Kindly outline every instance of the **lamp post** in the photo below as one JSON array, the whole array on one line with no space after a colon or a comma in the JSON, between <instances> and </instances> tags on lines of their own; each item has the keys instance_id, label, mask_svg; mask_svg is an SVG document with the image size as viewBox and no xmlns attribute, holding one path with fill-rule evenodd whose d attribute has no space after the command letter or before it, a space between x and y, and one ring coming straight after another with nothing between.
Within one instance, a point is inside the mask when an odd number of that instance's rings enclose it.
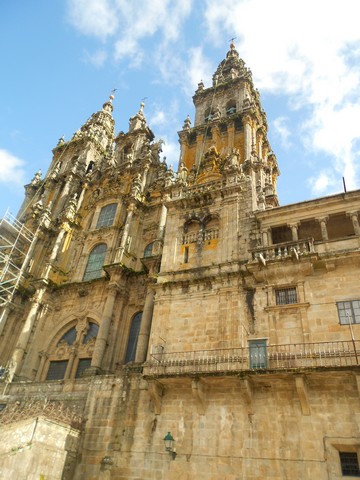
<instances>
[{"instance_id":1,"label":"lamp post","mask_svg":"<svg viewBox=\"0 0 360 480\"><path fill-rule=\"evenodd\" d=\"M173 460L175 459L177 454L175 449L174 446L174 439L171 434L169 431L165 437L163 438L165 449L171 455Z\"/></svg>"}]
</instances>

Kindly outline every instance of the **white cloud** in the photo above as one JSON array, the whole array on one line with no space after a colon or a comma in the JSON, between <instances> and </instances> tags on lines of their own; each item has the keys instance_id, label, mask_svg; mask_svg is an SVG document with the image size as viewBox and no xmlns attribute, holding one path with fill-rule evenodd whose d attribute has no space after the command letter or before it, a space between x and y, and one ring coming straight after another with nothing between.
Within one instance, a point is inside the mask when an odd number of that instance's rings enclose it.
<instances>
[{"instance_id":1,"label":"white cloud","mask_svg":"<svg viewBox=\"0 0 360 480\"><path fill-rule=\"evenodd\" d=\"M149 124L153 127L157 126L161 126L165 125L166 121L166 115L164 111L162 110L157 110L154 114L150 119Z\"/></svg>"},{"instance_id":2,"label":"white cloud","mask_svg":"<svg viewBox=\"0 0 360 480\"><path fill-rule=\"evenodd\" d=\"M289 139L291 135L291 133L290 129L288 125L288 120L286 117L282 116L278 117L272 122L271 127L274 131L276 136L277 134L280 138L280 142L284 149L288 149L291 145L291 143Z\"/></svg>"},{"instance_id":3,"label":"white cloud","mask_svg":"<svg viewBox=\"0 0 360 480\"><path fill-rule=\"evenodd\" d=\"M178 142L174 142L165 136L163 137L164 143L162 150L163 150L161 156L166 157L166 161L167 165L172 165L173 171L177 171L178 164L179 160L179 146Z\"/></svg>"},{"instance_id":4,"label":"white cloud","mask_svg":"<svg viewBox=\"0 0 360 480\"><path fill-rule=\"evenodd\" d=\"M325 193L329 193L329 191L339 191L339 186L342 182L336 182L333 176L332 172L326 171L320 171L317 176L312 177L308 179L308 183L311 188L312 194L316 196L322 195Z\"/></svg>"},{"instance_id":5,"label":"white cloud","mask_svg":"<svg viewBox=\"0 0 360 480\"><path fill-rule=\"evenodd\" d=\"M101 49L102 50L98 50L93 53L88 53L90 52L85 51L85 57L84 59L86 63L89 63L93 65L98 68L103 66L106 61L108 56L106 51Z\"/></svg>"},{"instance_id":6,"label":"white cloud","mask_svg":"<svg viewBox=\"0 0 360 480\"><path fill-rule=\"evenodd\" d=\"M83 34L95 36L103 40L115 33L119 25L118 18L119 18L116 14L114 2L110 0L68 0L68 15L70 23Z\"/></svg>"},{"instance_id":7,"label":"white cloud","mask_svg":"<svg viewBox=\"0 0 360 480\"><path fill-rule=\"evenodd\" d=\"M183 23L190 13L192 8L192 0L144 0L133 2L126 0L68 0L68 17L71 24L83 34L94 36L104 40L115 35L114 52L115 59L120 60L125 57L137 57L131 62L137 66L142 59L143 53L139 47L139 41L159 33L162 39L160 43L164 45L177 41L182 31Z\"/></svg>"},{"instance_id":8,"label":"white cloud","mask_svg":"<svg viewBox=\"0 0 360 480\"><path fill-rule=\"evenodd\" d=\"M14 184L21 187L25 182L25 178L24 161L16 157L6 150L0 148L0 183L7 184Z\"/></svg>"},{"instance_id":9,"label":"white cloud","mask_svg":"<svg viewBox=\"0 0 360 480\"><path fill-rule=\"evenodd\" d=\"M358 123L360 108L360 99L358 93L360 89L360 31L358 27L358 19L360 8L359 0L347 0L341 6L337 0L304 0L300 1L276 0L269 2L259 0L229 1L207 0L205 13L208 35L217 44L222 43L226 31L238 36L237 49L253 70L254 81L259 90L288 96L290 108L300 110L306 118L298 132L298 140L310 148L324 153L331 157L333 173L346 176L353 185L359 181L359 153L352 147L360 137ZM319 173L319 178L313 183L315 190L331 187L330 177Z\"/></svg>"}]
</instances>

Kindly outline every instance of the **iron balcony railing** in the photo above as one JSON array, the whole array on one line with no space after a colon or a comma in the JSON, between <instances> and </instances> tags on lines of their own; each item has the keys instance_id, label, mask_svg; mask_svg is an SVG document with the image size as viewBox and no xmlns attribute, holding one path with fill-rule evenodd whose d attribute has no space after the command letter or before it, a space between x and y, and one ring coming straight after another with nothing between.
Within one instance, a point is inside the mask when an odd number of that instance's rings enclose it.
<instances>
[{"instance_id":1,"label":"iron balcony railing","mask_svg":"<svg viewBox=\"0 0 360 480\"><path fill-rule=\"evenodd\" d=\"M181 352L157 353L152 354L150 359L144 366L144 375L153 376L170 376L188 374L204 374L248 371L257 370L285 370L321 368L346 367L359 365L360 351L360 340L345 341L275 345L251 345L247 347L209 350L185 351Z\"/></svg>"}]
</instances>

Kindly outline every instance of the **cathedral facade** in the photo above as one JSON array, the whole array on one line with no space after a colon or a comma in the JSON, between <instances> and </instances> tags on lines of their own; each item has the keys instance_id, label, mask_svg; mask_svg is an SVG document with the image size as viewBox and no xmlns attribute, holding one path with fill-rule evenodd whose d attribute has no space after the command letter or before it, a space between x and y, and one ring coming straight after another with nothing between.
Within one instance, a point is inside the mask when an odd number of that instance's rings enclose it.
<instances>
[{"instance_id":1,"label":"cathedral facade","mask_svg":"<svg viewBox=\"0 0 360 480\"><path fill-rule=\"evenodd\" d=\"M360 340L360 228L359 223L360 191L352 191L280 207L275 184L280 171L267 137L267 119L250 73L232 43L225 59L219 65L208 88L200 81L194 96L195 120L187 118L179 134L180 156L176 173L161 157L162 142L155 139L144 115L144 103L129 122L129 131L114 134L113 95L67 142L62 137L53 151L53 158L44 179L39 171L25 189L25 199L16 219L7 214L0 222L0 429L0 477L22 479L112 479L235 480L332 479L359 477L360 433Z\"/></svg>"}]
</instances>

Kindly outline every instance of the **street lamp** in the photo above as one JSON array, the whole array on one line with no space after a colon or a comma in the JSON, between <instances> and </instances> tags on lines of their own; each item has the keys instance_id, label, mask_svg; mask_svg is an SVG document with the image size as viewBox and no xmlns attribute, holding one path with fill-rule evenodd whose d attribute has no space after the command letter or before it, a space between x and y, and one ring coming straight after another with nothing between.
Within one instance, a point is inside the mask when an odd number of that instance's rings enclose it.
<instances>
[{"instance_id":1,"label":"street lamp","mask_svg":"<svg viewBox=\"0 0 360 480\"><path fill-rule=\"evenodd\" d=\"M174 439L169 431L166 436L163 438L164 442L165 450L171 455L173 460L176 458L176 451L174 447Z\"/></svg>"}]
</instances>

